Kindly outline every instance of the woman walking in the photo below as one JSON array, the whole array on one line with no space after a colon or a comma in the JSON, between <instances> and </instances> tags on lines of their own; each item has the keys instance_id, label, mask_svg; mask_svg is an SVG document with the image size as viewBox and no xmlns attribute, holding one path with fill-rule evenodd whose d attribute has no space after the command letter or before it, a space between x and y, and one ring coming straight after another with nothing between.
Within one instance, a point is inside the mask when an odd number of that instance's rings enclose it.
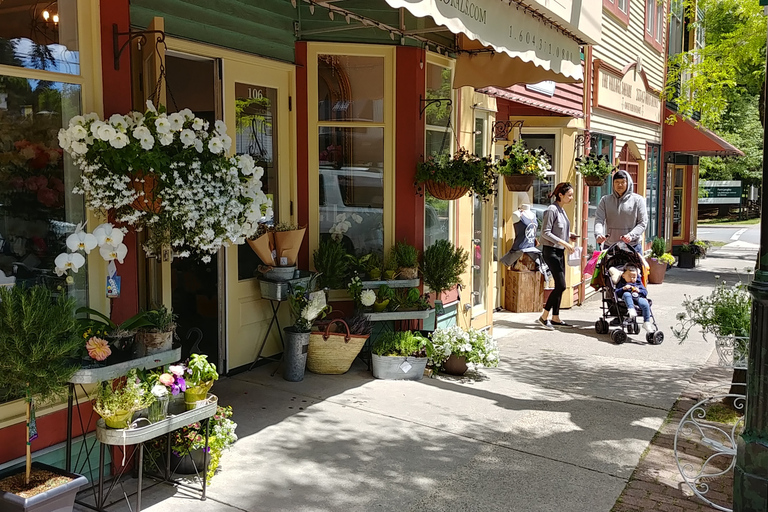
<instances>
[{"instance_id":1,"label":"woman walking","mask_svg":"<svg viewBox=\"0 0 768 512\"><path fill-rule=\"evenodd\" d=\"M577 237L570 233L570 222L562 206L573 202L574 190L570 183L564 182L557 185L549 197L556 200L544 211L541 235L542 255L551 272L555 286L548 298L538 322L544 329L553 330L555 326L571 327L559 318L559 311L562 295L566 289L565 270L566 266L565 257L565 251L572 253L576 247L569 241ZM552 315L549 319L550 311Z\"/></svg>"}]
</instances>

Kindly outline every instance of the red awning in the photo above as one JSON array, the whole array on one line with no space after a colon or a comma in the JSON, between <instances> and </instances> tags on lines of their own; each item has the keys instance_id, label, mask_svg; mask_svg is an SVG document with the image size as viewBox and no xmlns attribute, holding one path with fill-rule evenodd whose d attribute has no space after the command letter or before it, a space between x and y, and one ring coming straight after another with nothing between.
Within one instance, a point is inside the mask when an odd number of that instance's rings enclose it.
<instances>
[{"instance_id":1,"label":"red awning","mask_svg":"<svg viewBox=\"0 0 768 512\"><path fill-rule=\"evenodd\" d=\"M663 130L664 152L680 153L698 156L744 156L743 152L713 132L705 128L695 121L683 118L665 107L665 119L675 115L677 121L673 124L664 123Z\"/></svg>"}]
</instances>

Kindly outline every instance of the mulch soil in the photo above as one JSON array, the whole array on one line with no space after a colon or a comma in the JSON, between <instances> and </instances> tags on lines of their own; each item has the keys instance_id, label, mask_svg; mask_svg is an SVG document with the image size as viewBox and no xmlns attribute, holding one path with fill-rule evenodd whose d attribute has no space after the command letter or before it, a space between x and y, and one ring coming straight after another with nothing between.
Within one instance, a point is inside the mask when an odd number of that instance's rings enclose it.
<instances>
[{"instance_id":1,"label":"mulch soil","mask_svg":"<svg viewBox=\"0 0 768 512\"><path fill-rule=\"evenodd\" d=\"M36 469L31 470L30 484L25 484L25 474L24 469L19 473L10 476L0 480L0 491L7 492L18 495L23 498L28 498L32 497L74 480L67 476L63 476L46 470Z\"/></svg>"}]
</instances>

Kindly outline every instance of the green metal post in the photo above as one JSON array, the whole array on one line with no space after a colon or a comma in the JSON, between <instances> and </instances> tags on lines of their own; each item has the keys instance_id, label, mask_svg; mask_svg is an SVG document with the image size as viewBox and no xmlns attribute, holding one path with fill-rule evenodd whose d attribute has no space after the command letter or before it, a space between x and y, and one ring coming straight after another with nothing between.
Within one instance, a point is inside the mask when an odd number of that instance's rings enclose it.
<instances>
[{"instance_id":1,"label":"green metal post","mask_svg":"<svg viewBox=\"0 0 768 512\"><path fill-rule=\"evenodd\" d=\"M761 237L758 262L755 278L749 288L753 298L751 320L744 431L737 441L737 455L734 480L733 512L768 512L768 342L765 338L768 334L768 222L762 222L762 214L768 211L768 197L765 186L768 181L768 161L766 157L766 146L764 142L763 163L763 185L761 193ZM764 141L768 139L768 117L764 117ZM766 0L760 0L761 5ZM766 78L768 85L768 72Z\"/></svg>"}]
</instances>

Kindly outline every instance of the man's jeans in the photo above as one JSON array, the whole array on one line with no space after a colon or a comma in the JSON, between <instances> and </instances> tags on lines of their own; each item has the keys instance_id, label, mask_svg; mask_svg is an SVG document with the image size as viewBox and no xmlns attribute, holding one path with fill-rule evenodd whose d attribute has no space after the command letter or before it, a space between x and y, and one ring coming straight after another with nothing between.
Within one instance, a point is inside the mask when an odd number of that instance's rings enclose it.
<instances>
[{"instance_id":1,"label":"man's jeans","mask_svg":"<svg viewBox=\"0 0 768 512\"><path fill-rule=\"evenodd\" d=\"M637 304L641 309L644 321L647 322L650 320L650 306L646 298L643 297L633 298L631 292L626 291L621 295L626 304L628 308L633 309L635 308L635 299L637 302Z\"/></svg>"}]
</instances>

